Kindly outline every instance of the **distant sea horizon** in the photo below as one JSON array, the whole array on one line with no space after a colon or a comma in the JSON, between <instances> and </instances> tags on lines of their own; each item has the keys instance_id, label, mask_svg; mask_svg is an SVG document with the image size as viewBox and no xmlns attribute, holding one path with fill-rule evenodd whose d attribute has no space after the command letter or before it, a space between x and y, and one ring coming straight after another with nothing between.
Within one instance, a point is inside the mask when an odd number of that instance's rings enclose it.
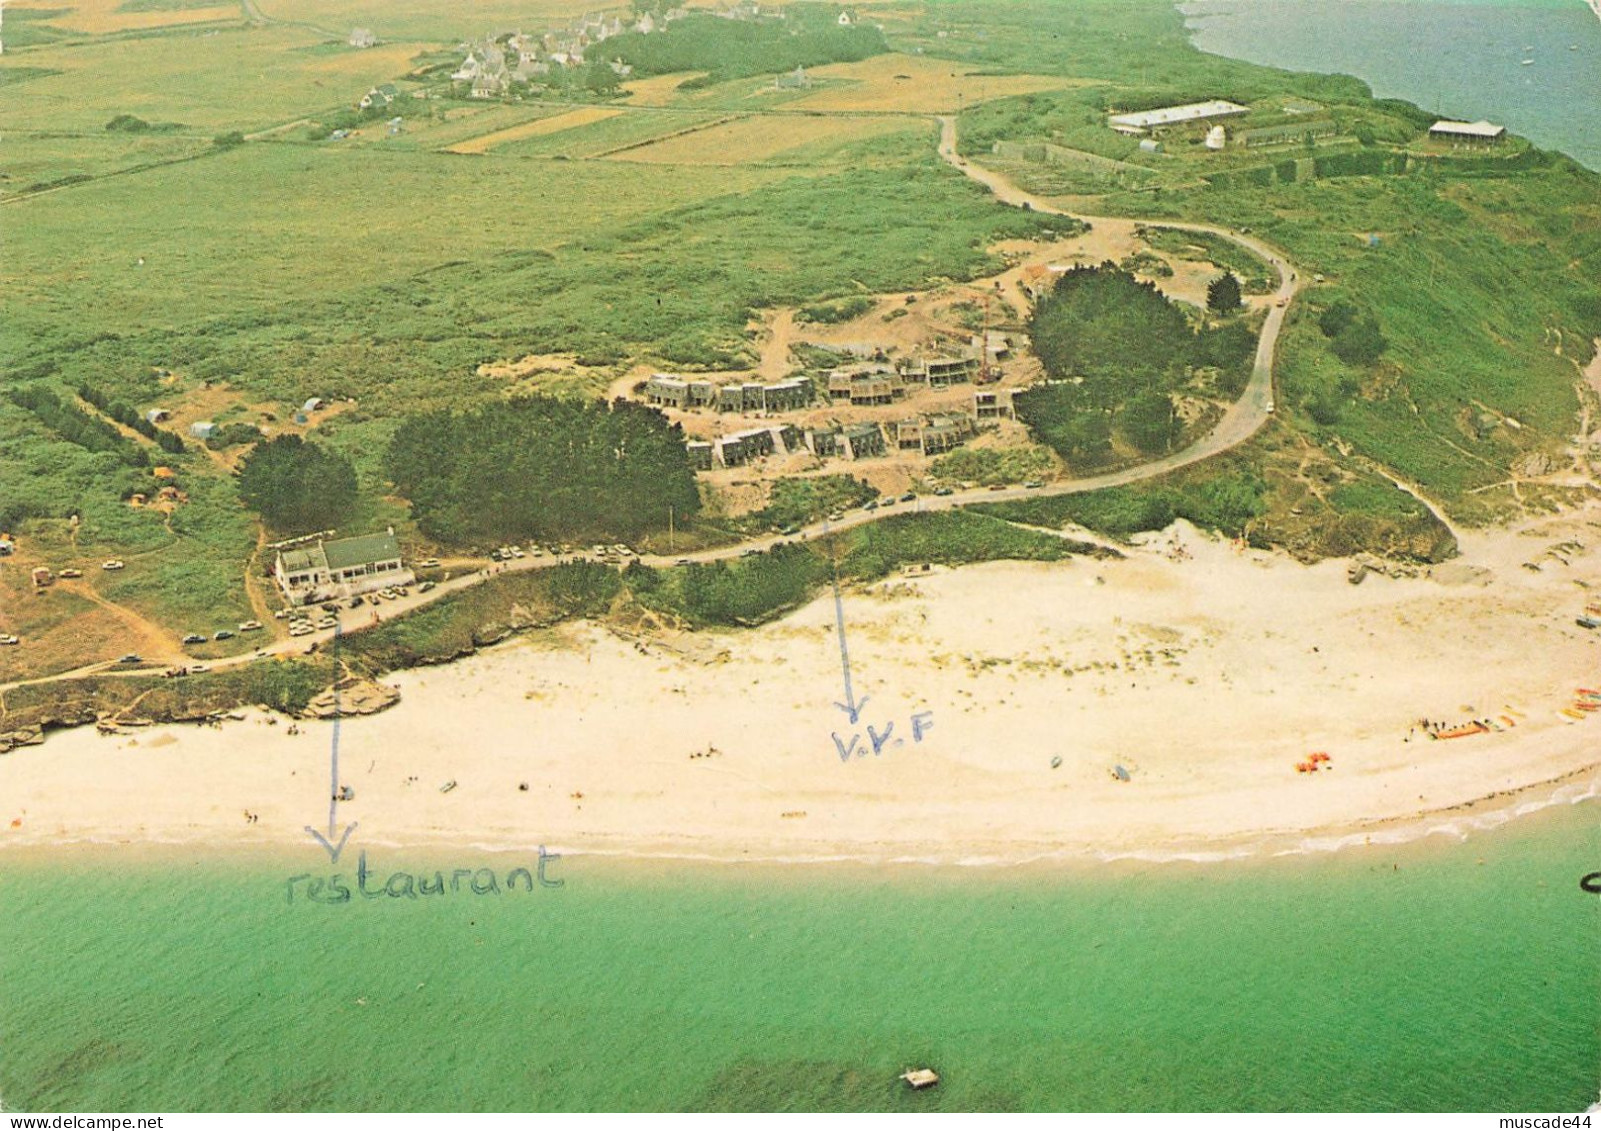
<instances>
[{"instance_id":1,"label":"distant sea horizon","mask_svg":"<svg viewBox=\"0 0 1601 1131\"><path fill-rule=\"evenodd\" d=\"M1580 0L1267 0L1179 0L1195 46L1209 53L1292 70L1351 74L1369 83L1377 97L1399 97L1450 120L1492 120L1543 148L1564 152L1593 170L1601 170L1601 20Z\"/></svg>"}]
</instances>

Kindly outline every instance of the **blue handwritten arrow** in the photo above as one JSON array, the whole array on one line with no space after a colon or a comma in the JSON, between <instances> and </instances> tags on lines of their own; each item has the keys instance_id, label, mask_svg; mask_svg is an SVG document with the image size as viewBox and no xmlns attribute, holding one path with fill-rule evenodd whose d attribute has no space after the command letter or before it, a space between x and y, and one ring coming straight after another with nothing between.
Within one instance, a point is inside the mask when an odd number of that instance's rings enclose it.
<instances>
[{"instance_id":1,"label":"blue handwritten arrow","mask_svg":"<svg viewBox=\"0 0 1601 1131\"><path fill-rule=\"evenodd\" d=\"M334 696L334 711L331 750L331 775L327 833L326 837L312 826L305 826L305 830L329 853L331 862L336 863L351 834L357 826L356 821L349 824L341 834L337 832L336 813L339 791L338 755L341 716L340 689L340 662L339 649L342 632L341 628L336 622L333 655L335 671Z\"/></svg>"},{"instance_id":2,"label":"blue handwritten arrow","mask_svg":"<svg viewBox=\"0 0 1601 1131\"><path fill-rule=\"evenodd\" d=\"M851 669L846 637L842 598L836 562L833 567L832 584L835 604L838 641L842 662L845 703L837 703L833 704L846 713L851 724L856 724L862 709L868 700L865 696L859 701L855 698L852 686ZM824 523L824 536L829 535L828 524Z\"/></svg>"}]
</instances>

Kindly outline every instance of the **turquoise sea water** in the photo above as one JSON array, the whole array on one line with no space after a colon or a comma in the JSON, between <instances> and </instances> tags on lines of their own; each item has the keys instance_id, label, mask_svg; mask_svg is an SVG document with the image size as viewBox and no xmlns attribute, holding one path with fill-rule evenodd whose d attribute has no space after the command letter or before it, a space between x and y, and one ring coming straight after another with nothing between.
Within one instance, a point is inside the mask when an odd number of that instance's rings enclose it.
<instances>
[{"instance_id":1,"label":"turquoise sea water","mask_svg":"<svg viewBox=\"0 0 1601 1131\"><path fill-rule=\"evenodd\" d=\"M508 894L287 904L284 880L315 867L314 857L214 860L176 849L0 853L0 1098L22 1110L345 1109L947 1109L1578 1110L1596 1099L1601 1070L1601 897L1580 892L1578 877L1601 866L1596 802L1546 811L1469 839L1226 864L1108 865L1046 870L671 865L561 860L566 887ZM520 856L438 857L371 849L374 870L523 865ZM894 1076L912 1065L934 1065L945 1079L932 1093L908 1094Z\"/></svg>"},{"instance_id":2,"label":"turquoise sea water","mask_svg":"<svg viewBox=\"0 0 1601 1131\"><path fill-rule=\"evenodd\" d=\"M1289 69L1352 74L1368 82L1379 97L1401 97L1445 118L1496 120L1543 147L1562 151L1594 169L1601 169L1601 23L1581 0L1545 0L1539 3L1478 0L1183 0L1179 8L1186 14L1196 47L1209 52Z\"/></svg>"}]
</instances>

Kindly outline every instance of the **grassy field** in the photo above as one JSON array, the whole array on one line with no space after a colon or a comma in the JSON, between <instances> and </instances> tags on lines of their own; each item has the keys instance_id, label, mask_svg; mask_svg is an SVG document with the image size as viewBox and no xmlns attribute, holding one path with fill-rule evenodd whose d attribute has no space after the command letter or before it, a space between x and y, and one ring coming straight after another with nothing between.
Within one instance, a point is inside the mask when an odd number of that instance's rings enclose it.
<instances>
[{"instance_id":1,"label":"grassy field","mask_svg":"<svg viewBox=\"0 0 1601 1131\"><path fill-rule=\"evenodd\" d=\"M96 131L118 114L132 114L152 122L176 122L208 136L228 130L255 131L333 106L353 106L370 87L405 73L419 47L414 43L387 44L368 50L345 49L332 54L297 50L321 42L321 37L303 28L229 28L210 33L186 32L140 38L96 39L70 46L35 49L17 56L17 61L58 71L9 89L1 121L10 130Z\"/></svg>"},{"instance_id":2,"label":"grassy field","mask_svg":"<svg viewBox=\"0 0 1601 1131\"><path fill-rule=\"evenodd\" d=\"M790 108L822 112L845 112L854 111L947 114L983 101L1078 85L1076 81L1059 76L987 73L925 56L897 54L852 63L830 64L807 72L822 87L795 100Z\"/></svg>"}]
</instances>

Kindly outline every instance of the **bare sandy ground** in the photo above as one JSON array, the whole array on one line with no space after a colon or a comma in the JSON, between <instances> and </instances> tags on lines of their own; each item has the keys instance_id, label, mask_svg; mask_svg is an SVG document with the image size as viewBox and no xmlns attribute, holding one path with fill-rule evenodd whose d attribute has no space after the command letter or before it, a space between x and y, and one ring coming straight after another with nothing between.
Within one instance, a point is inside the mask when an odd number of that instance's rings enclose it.
<instances>
[{"instance_id":1,"label":"bare sandy ground","mask_svg":"<svg viewBox=\"0 0 1601 1131\"><path fill-rule=\"evenodd\" d=\"M1469 537L1465 557L1424 578L1348 581L1342 561L1309 568L1180 529L1153 538L1123 561L988 565L895 578L843 594L855 695L866 700L857 726L846 717L832 595L758 631L712 636L700 662L584 624L553 640L513 642L455 665L400 674L398 708L339 726L340 777L356 794L338 807L358 844L457 844L729 859L832 859L1016 862L1090 856L1204 856L1301 849L1462 829L1545 804L1594 794L1601 779L1601 713L1567 718L1575 687L1601 687L1601 636L1573 623L1586 601L1601 599L1601 509L1519 531ZM0 847L96 840L296 845L326 822L332 726L255 716L224 728L160 727L110 737L79 729L0 758ZM1416 723L1504 717L1516 725L1465 739L1428 740ZM1294 765L1320 750L1331 758L1318 774L1297 773Z\"/></svg>"}]
</instances>

